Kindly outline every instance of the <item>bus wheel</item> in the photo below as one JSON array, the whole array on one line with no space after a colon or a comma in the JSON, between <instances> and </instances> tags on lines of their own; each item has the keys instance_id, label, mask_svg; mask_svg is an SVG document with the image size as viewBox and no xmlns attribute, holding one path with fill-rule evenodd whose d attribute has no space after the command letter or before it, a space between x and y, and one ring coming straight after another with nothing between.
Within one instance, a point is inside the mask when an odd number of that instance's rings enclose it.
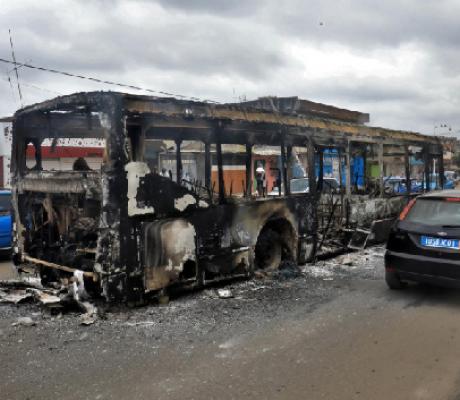
<instances>
[{"instance_id":1,"label":"bus wheel","mask_svg":"<svg viewBox=\"0 0 460 400\"><path fill-rule=\"evenodd\" d=\"M278 268L281 262L282 258L282 253L283 249L282 242L281 238L279 234L273 230L268 228L264 228L260 234L257 241L255 249L255 265L256 269L274 270Z\"/></svg>"}]
</instances>

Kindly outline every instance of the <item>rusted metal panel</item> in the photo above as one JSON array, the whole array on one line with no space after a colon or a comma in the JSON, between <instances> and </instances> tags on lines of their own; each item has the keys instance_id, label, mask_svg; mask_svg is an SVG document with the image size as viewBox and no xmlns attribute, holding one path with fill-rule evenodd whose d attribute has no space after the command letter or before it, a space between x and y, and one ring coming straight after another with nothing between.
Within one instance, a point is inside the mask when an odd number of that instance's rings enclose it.
<instances>
[{"instance_id":1,"label":"rusted metal panel","mask_svg":"<svg viewBox=\"0 0 460 400\"><path fill-rule=\"evenodd\" d=\"M60 97L46 102L27 107L19 111L16 116L35 111L43 111L56 109L61 110L71 110L79 106L89 106L94 111L100 111L108 101L116 97L123 100L123 107L127 112L136 114L155 115L163 119L166 124L169 118L176 117L184 118L182 127L176 122L174 126L184 128L203 121L203 125L197 125L204 129L210 129L209 120L220 120L237 121L253 123L259 123L311 130L315 130L324 134L343 134L353 138L387 139L414 142L430 142L436 146L439 142L436 138L413 132L393 130L375 127L371 127L320 118L308 118L301 116L285 115L275 112L267 112L246 110L237 105L219 105L166 98L158 98L146 96L135 96L112 92L108 93L96 92L89 92Z\"/></svg>"},{"instance_id":2,"label":"rusted metal panel","mask_svg":"<svg viewBox=\"0 0 460 400\"><path fill-rule=\"evenodd\" d=\"M288 127L309 129L319 131L324 135L331 136L339 134L343 134L351 138L383 139L387 139L414 142L425 142L430 141L435 144L437 139L414 132L392 130L374 127L369 127L358 124L354 124L318 118L309 118L301 116L284 115L276 112L266 112L250 110L245 110L235 105L230 106L220 105L210 105L191 103L182 104L182 108L178 105L181 103L169 104L162 102L146 102L138 101L134 102L126 101L126 108L134 112L144 112L159 115L165 117L189 116L189 118L196 121L210 119L247 122L252 123L264 123L268 124ZM321 135L317 137L321 140Z\"/></svg>"},{"instance_id":3,"label":"rusted metal panel","mask_svg":"<svg viewBox=\"0 0 460 400\"><path fill-rule=\"evenodd\" d=\"M64 171L55 172L31 171L18 182L16 187L19 193L28 192L55 193L88 193L89 196L93 196L100 195L101 191L100 184L100 178L99 174L92 172L80 173L73 171L66 172Z\"/></svg>"},{"instance_id":4,"label":"rusted metal panel","mask_svg":"<svg viewBox=\"0 0 460 400\"><path fill-rule=\"evenodd\" d=\"M162 289L175 282L179 281L181 275L184 271L184 267L187 262L196 265L196 242L195 244L196 232L194 226L189 222L182 218L154 221L146 224L144 240L145 254L144 262L145 266L145 290L155 290Z\"/></svg>"},{"instance_id":5,"label":"rusted metal panel","mask_svg":"<svg viewBox=\"0 0 460 400\"><path fill-rule=\"evenodd\" d=\"M241 103L233 104L236 106L263 110L268 111L273 111L282 113L297 114L333 119L360 124L369 122L369 114L340 108L333 106L301 99L297 97L263 97L253 101L246 101Z\"/></svg>"}]
</instances>

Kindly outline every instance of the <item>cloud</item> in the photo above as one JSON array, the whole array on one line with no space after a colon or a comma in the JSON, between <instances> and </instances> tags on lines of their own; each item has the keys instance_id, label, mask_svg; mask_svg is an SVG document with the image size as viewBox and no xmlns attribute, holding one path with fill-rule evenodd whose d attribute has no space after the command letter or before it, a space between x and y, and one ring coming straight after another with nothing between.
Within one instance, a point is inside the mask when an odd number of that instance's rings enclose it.
<instances>
[{"instance_id":1,"label":"cloud","mask_svg":"<svg viewBox=\"0 0 460 400\"><path fill-rule=\"evenodd\" d=\"M167 9L172 9L183 12L198 14L208 14L220 16L235 17L242 17L256 14L259 10L263 8L266 3L262 0L254 0L250 1L244 0L235 0L231 1L225 0L197 0L193 1L183 0L160 0L157 2Z\"/></svg>"},{"instance_id":2,"label":"cloud","mask_svg":"<svg viewBox=\"0 0 460 400\"><path fill-rule=\"evenodd\" d=\"M446 123L460 130L460 119L457 112L460 100L458 60L460 56L460 25L456 20L460 10L460 3L454 0L390 0L383 2L368 0L285 0L282 4L273 0L236 1L210 0L188 1L184 0L130 1L102 0L90 2L50 0L44 3L28 0L16 0L0 8L0 58L10 58L8 28L12 27L18 60L43 66L169 92L223 101L236 101L242 97L252 98L265 95L292 95L371 113L371 123L394 128L415 130L431 133L435 123ZM22 68L19 70L25 104L41 101L56 94L87 90L120 90L113 87ZM7 79L8 66L0 65L0 89L4 95L0 101L0 115L12 114L20 105L15 80L10 84Z\"/></svg>"}]
</instances>

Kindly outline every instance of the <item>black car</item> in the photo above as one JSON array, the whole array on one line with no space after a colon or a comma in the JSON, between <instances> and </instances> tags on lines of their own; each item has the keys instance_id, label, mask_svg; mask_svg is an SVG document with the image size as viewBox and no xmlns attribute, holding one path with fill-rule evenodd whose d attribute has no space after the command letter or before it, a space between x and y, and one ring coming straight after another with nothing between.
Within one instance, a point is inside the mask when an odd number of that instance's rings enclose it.
<instances>
[{"instance_id":1,"label":"black car","mask_svg":"<svg viewBox=\"0 0 460 400\"><path fill-rule=\"evenodd\" d=\"M455 287L460 287L460 191L454 190L446 190L420 196L410 201L404 209L392 229L388 241L385 256L385 275L388 286L392 289L399 289L405 286L406 281L413 281L431 283Z\"/></svg>"}]
</instances>

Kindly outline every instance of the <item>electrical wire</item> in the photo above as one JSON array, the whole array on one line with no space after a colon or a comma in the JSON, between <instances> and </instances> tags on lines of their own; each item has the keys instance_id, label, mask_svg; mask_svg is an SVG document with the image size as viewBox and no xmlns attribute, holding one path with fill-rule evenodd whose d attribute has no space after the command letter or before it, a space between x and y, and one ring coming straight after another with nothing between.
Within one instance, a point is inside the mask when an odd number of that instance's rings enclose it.
<instances>
[{"instance_id":1,"label":"electrical wire","mask_svg":"<svg viewBox=\"0 0 460 400\"><path fill-rule=\"evenodd\" d=\"M39 86L32 84L27 82L21 81L21 85L25 87L27 87L46 92L59 95L63 95L64 94L53 90L52 90ZM7 75L7 78L0 78L3 80L7 82L9 82L11 88L14 92L14 88L13 88L11 79L9 75ZM13 97L16 102L16 99L14 95Z\"/></svg>"},{"instance_id":2,"label":"electrical wire","mask_svg":"<svg viewBox=\"0 0 460 400\"><path fill-rule=\"evenodd\" d=\"M8 71L6 71L6 78L1 78L4 80L8 82L10 86L11 90L11 92L14 103L16 103L17 99L16 100L15 92L11 78Z\"/></svg>"},{"instance_id":3,"label":"electrical wire","mask_svg":"<svg viewBox=\"0 0 460 400\"><path fill-rule=\"evenodd\" d=\"M15 65L15 71L19 67L23 67L42 71L61 75L71 77L92 81L94 82L122 87L140 91L143 91L159 95L167 96L184 99L187 99L195 101L199 101L218 104L219 102L207 99L202 99L195 97L171 93L163 91L144 88L138 86L111 81L87 76L79 75L67 72L49 68L33 65L26 63L22 63L1 58L0 57L0 62L11 64Z\"/></svg>"},{"instance_id":4,"label":"electrical wire","mask_svg":"<svg viewBox=\"0 0 460 400\"><path fill-rule=\"evenodd\" d=\"M14 69L16 77L18 90L21 106L23 106L23 98L20 83L19 79L19 75L17 66L18 64L16 61L15 53L12 39L11 30L11 29L8 30L9 34L9 37L11 50L13 62L15 67Z\"/></svg>"}]
</instances>

